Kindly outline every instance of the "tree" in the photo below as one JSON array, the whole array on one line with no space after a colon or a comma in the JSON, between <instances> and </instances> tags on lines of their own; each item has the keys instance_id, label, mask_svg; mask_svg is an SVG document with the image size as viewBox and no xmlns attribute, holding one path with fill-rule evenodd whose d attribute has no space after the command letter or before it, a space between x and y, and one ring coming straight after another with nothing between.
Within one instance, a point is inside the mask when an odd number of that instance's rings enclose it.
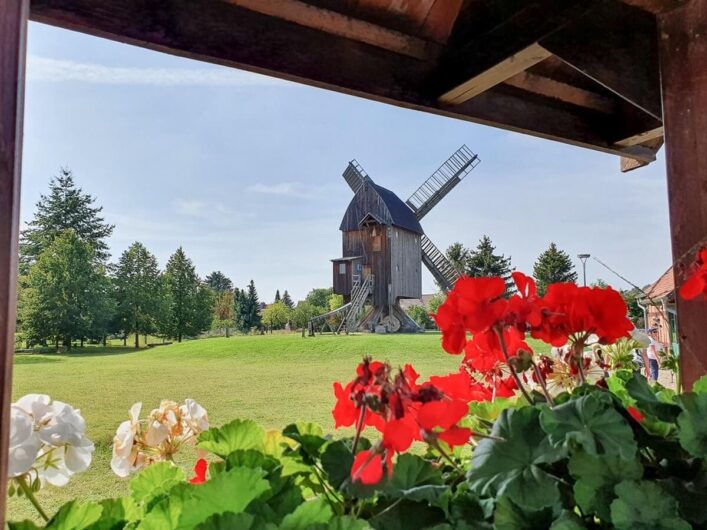
<instances>
[{"instance_id":1,"label":"tree","mask_svg":"<svg viewBox=\"0 0 707 530\"><path fill-rule=\"evenodd\" d=\"M213 309L213 315L212 328L217 329L224 329L226 337L229 337L229 330L234 324L235 313L234 310L234 291L228 290L221 293L216 293Z\"/></svg>"},{"instance_id":2,"label":"tree","mask_svg":"<svg viewBox=\"0 0 707 530\"><path fill-rule=\"evenodd\" d=\"M291 310L280 300L268 306L262 313L262 321L265 326L271 329L279 329L284 328L291 318Z\"/></svg>"},{"instance_id":3,"label":"tree","mask_svg":"<svg viewBox=\"0 0 707 530\"><path fill-rule=\"evenodd\" d=\"M70 170L62 168L59 174L50 181L50 191L48 196L42 195L37 205L37 209L32 220L21 234L20 249L21 270L27 274L29 266L36 262L40 254L65 230L70 229L80 241L90 244L93 249L93 259L105 263L109 256L106 240L113 232L113 226L106 223L100 215L102 208L95 206L95 198L76 187Z\"/></svg>"},{"instance_id":4,"label":"tree","mask_svg":"<svg viewBox=\"0 0 707 530\"><path fill-rule=\"evenodd\" d=\"M440 306L444 303L446 299L446 295L440 292L436 294L429 300L428 305L428 310L430 314L436 314Z\"/></svg>"},{"instance_id":5,"label":"tree","mask_svg":"<svg viewBox=\"0 0 707 530\"><path fill-rule=\"evenodd\" d=\"M406 312L421 328L426 329L435 329L435 324L429 315L427 309L423 306L418 305L415 305L406 310Z\"/></svg>"},{"instance_id":6,"label":"tree","mask_svg":"<svg viewBox=\"0 0 707 530\"><path fill-rule=\"evenodd\" d=\"M235 308L236 327L243 333L248 333L254 329L261 327L261 319L259 310L260 304L256 288L252 279L249 284L246 290L238 291L235 301L236 310Z\"/></svg>"},{"instance_id":7,"label":"tree","mask_svg":"<svg viewBox=\"0 0 707 530\"><path fill-rule=\"evenodd\" d=\"M70 350L73 340L99 339L105 336L115 308L110 296L111 286L103 265L96 259L95 252L91 244L83 240L72 230L64 230L40 253L35 264L30 268L26 286L23 290L20 309L23 331L28 340L41 343L51 339L58 345L60 341Z\"/></svg>"},{"instance_id":8,"label":"tree","mask_svg":"<svg viewBox=\"0 0 707 530\"><path fill-rule=\"evenodd\" d=\"M571 282L576 283L577 279L577 274L574 269L574 265L568 253L558 249L555 243L551 243L547 250L541 253L534 265L533 275L536 282L539 294L544 295L549 284L560 282Z\"/></svg>"},{"instance_id":9,"label":"tree","mask_svg":"<svg viewBox=\"0 0 707 530\"><path fill-rule=\"evenodd\" d=\"M277 303L281 301L281 297L279 289L277 290L276 291L275 297L274 299L274 303Z\"/></svg>"},{"instance_id":10,"label":"tree","mask_svg":"<svg viewBox=\"0 0 707 530\"><path fill-rule=\"evenodd\" d=\"M227 277L220 271L215 271L205 277L205 282L214 292L219 294L228 291L232 291L233 287L232 281Z\"/></svg>"},{"instance_id":11,"label":"tree","mask_svg":"<svg viewBox=\"0 0 707 530\"><path fill-rule=\"evenodd\" d=\"M506 258L503 254L495 254L495 249L489 236L484 235L480 240L475 250L468 249L460 243L455 243L448 248L446 254L447 258L460 273L473 277L479 277L500 276L505 280L507 288L507 293L511 294L514 290L514 285L511 276L511 257Z\"/></svg>"},{"instance_id":12,"label":"tree","mask_svg":"<svg viewBox=\"0 0 707 530\"><path fill-rule=\"evenodd\" d=\"M208 287L202 284L191 261L180 247L169 259L164 274L168 306L168 316L166 320L166 334L181 342L184 336L195 336L209 328L211 317L211 295Z\"/></svg>"},{"instance_id":13,"label":"tree","mask_svg":"<svg viewBox=\"0 0 707 530\"><path fill-rule=\"evenodd\" d=\"M292 321L297 328L304 328L313 317L320 315L326 312L324 308L312 305L310 302L304 301L300 301L293 310L291 316Z\"/></svg>"},{"instance_id":14,"label":"tree","mask_svg":"<svg viewBox=\"0 0 707 530\"><path fill-rule=\"evenodd\" d=\"M314 306L326 309L328 306L328 301L333 292L333 288L316 288L309 292L305 299L309 303Z\"/></svg>"},{"instance_id":15,"label":"tree","mask_svg":"<svg viewBox=\"0 0 707 530\"><path fill-rule=\"evenodd\" d=\"M640 299L645 296L644 292L637 288L633 288L629 290L621 290L620 292L628 308L628 316L637 328L644 328L645 326L643 310L639 304Z\"/></svg>"},{"instance_id":16,"label":"tree","mask_svg":"<svg viewBox=\"0 0 707 530\"><path fill-rule=\"evenodd\" d=\"M115 271L114 286L118 320L122 324L121 329L124 335L134 334L135 348L139 348L139 335L153 332L157 327L159 312L163 309L161 304L162 288L159 268L156 258L140 242L134 242L121 256Z\"/></svg>"},{"instance_id":17,"label":"tree","mask_svg":"<svg viewBox=\"0 0 707 530\"><path fill-rule=\"evenodd\" d=\"M446 254L447 258L455 269L461 274L466 274L467 264L470 257L470 251L459 242L455 242L447 249Z\"/></svg>"},{"instance_id":18,"label":"tree","mask_svg":"<svg viewBox=\"0 0 707 530\"><path fill-rule=\"evenodd\" d=\"M294 309L294 303L292 299L287 290L285 290L283 294L282 299L283 303L290 309Z\"/></svg>"}]
</instances>

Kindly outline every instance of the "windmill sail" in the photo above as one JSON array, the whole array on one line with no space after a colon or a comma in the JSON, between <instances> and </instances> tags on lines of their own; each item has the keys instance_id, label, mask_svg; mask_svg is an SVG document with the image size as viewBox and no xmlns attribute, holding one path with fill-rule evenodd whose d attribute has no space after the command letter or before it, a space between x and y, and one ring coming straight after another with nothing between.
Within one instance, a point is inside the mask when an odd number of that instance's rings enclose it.
<instances>
[{"instance_id":1,"label":"windmill sail","mask_svg":"<svg viewBox=\"0 0 707 530\"><path fill-rule=\"evenodd\" d=\"M437 204L475 167L479 164L480 160L466 145L462 145L459 149L436 170L409 198L406 203L415 213L419 221Z\"/></svg>"},{"instance_id":2,"label":"windmill sail","mask_svg":"<svg viewBox=\"0 0 707 530\"><path fill-rule=\"evenodd\" d=\"M432 274L439 285L446 291L451 289L456 281L460 276L458 272L441 251L424 235L421 238L422 260Z\"/></svg>"},{"instance_id":3,"label":"windmill sail","mask_svg":"<svg viewBox=\"0 0 707 530\"><path fill-rule=\"evenodd\" d=\"M342 176L355 194L359 190L363 183L363 178L369 176L355 159L350 161Z\"/></svg>"}]
</instances>

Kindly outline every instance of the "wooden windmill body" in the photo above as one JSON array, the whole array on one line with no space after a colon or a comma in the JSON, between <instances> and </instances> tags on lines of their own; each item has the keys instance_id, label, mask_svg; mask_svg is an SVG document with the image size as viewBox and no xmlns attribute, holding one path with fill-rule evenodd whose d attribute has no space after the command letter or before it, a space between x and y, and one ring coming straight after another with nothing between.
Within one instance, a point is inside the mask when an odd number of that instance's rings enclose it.
<instances>
[{"instance_id":1,"label":"wooden windmill body","mask_svg":"<svg viewBox=\"0 0 707 530\"><path fill-rule=\"evenodd\" d=\"M463 145L404 202L393 192L375 183L354 159L342 174L354 193L340 226L342 234L342 257L333 259L333 291L344 296L345 306L335 311L344 315L339 330L354 331L416 332L420 328L400 307L399 301L406 298L419 299L422 295L421 269L423 264L430 270L438 284L444 289L450 289L458 277L458 273L446 258L424 234L420 220L479 163L479 158Z\"/></svg>"}]
</instances>

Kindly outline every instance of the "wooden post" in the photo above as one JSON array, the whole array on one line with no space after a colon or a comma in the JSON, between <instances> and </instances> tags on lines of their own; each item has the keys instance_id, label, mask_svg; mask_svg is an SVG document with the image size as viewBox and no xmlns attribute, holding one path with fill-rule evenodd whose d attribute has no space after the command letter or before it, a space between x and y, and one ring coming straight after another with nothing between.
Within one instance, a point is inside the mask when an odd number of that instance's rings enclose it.
<instances>
[{"instance_id":1,"label":"wooden post","mask_svg":"<svg viewBox=\"0 0 707 530\"><path fill-rule=\"evenodd\" d=\"M681 7L659 16L659 29L663 108L666 145L667 175L673 258L676 284L678 288L684 282L686 269L694 258L700 242L707 244L707 0L691 0ZM684 388L689 389L698 378L707 373L707 301L685 301L678 298L677 302L680 361Z\"/></svg>"},{"instance_id":2,"label":"wooden post","mask_svg":"<svg viewBox=\"0 0 707 530\"><path fill-rule=\"evenodd\" d=\"M26 33L29 8L29 0L0 0L0 527L4 527L7 491L10 410L12 379L12 361L14 345L19 217L20 183L25 59L26 51Z\"/></svg>"}]
</instances>

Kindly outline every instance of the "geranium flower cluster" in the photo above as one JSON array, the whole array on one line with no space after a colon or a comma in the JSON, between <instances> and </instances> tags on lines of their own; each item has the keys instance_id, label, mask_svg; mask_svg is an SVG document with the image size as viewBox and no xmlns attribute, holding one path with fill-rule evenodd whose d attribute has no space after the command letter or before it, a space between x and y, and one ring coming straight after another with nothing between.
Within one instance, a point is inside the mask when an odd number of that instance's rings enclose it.
<instances>
[{"instance_id":1,"label":"geranium flower cluster","mask_svg":"<svg viewBox=\"0 0 707 530\"><path fill-rule=\"evenodd\" d=\"M175 453L185 444L194 444L199 434L209 428L207 411L193 399L186 399L182 405L170 400L163 400L158 408L152 410L145 421L139 419L143 403L135 403L129 410L130 419L120 423L114 438L111 467L116 476L125 477L157 461L171 461Z\"/></svg>"},{"instance_id":2,"label":"geranium flower cluster","mask_svg":"<svg viewBox=\"0 0 707 530\"><path fill-rule=\"evenodd\" d=\"M377 484L385 473L392 473L392 459L395 453L406 451L414 441L424 441L444 453L444 446L453 447L467 443L472 434L471 430L458 424L468 413L468 401L485 399L485 390L477 387L466 372L453 373L442 377L432 377L428 382L418 383L419 376L409 364L395 373L389 364L366 358L357 368L356 377L345 386L334 382L334 390L337 400L333 413L336 428L356 425L356 437L354 443L355 460L351 470L351 481L367 484ZM368 426L378 429L382 436L381 440L371 448L356 453L356 443L362 430Z\"/></svg>"},{"instance_id":3,"label":"geranium flower cluster","mask_svg":"<svg viewBox=\"0 0 707 530\"><path fill-rule=\"evenodd\" d=\"M11 405L9 465L9 477L24 489L29 484L35 489L47 483L56 486L65 486L73 475L85 471L91 463L94 445L85 435L86 423L79 410L67 404L42 394L27 394Z\"/></svg>"},{"instance_id":4,"label":"geranium flower cluster","mask_svg":"<svg viewBox=\"0 0 707 530\"><path fill-rule=\"evenodd\" d=\"M565 359L571 373L577 373L584 381L584 369L587 365L582 353L590 337L602 344L611 344L620 338L629 336L633 326L627 316L627 307L620 294L611 288L580 287L573 283L557 283L549 285L545 296L539 296L533 279L517 271L513 276L518 293L506 298L506 285L502 278L460 278L434 317L443 334L442 347L451 354L464 354L463 364L473 373L477 374L495 396L512 395L517 388L524 392L522 373L531 369L533 379L544 387L545 376L553 366L547 363L544 370L532 359L533 351L524 340L528 334L555 347L569 345L572 355Z\"/></svg>"}]
</instances>

